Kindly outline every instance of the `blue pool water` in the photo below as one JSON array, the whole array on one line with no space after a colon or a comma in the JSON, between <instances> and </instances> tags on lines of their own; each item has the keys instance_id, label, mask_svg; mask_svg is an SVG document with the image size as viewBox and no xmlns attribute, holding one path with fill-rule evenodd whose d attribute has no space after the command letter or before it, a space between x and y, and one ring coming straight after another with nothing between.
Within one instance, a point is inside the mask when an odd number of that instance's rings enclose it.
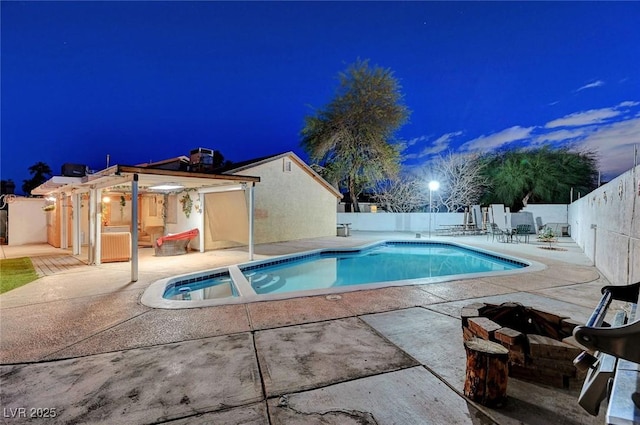
<instances>
[{"instance_id":1,"label":"blue pool water","mask_svg":"<svg viewBox=\"0 0 640 425\"><path fill-rule=\"evenodd\" d=\"M163 298L168 299L190 301L196 299L207 299L233 297L237 297L238 295L236 288L229 274L224 273L204 274L176 281L169 284L164 291Z\"/></svg>"},{"instance_id":2,"label":"blue pool water","mask_svg":"<svg viewBox=\"0 0 640 425\"><path fill-rule=\"evenodd\" d=\"M239 288L245 288L242 295L278 294L300 291L342 287L396 281L405 281L477 273L506 271L526 267L526 263L458 245L438 242L399 241L380 243L363 249L341 250L324 250L233 266L222 272L203 272L171 279L164 289L163 298L173 300L202 300L240 297ZM231 269L237 270L232 278Z\"/></svg>"},{"instance_id":3,"label":"blue pool water","mask_svg":"<svg viewBox=\"0 0 640 425\"><path fill-rule=\"evenodd\" d=\"M349 252L327 251L318 254L272 262L265 265L239 266L257 294L276 293L394 281L473 273L503 271L524 267L524 264L454 245L426 243L386 243L368 249Z\"/></svg>"}]
</instances>

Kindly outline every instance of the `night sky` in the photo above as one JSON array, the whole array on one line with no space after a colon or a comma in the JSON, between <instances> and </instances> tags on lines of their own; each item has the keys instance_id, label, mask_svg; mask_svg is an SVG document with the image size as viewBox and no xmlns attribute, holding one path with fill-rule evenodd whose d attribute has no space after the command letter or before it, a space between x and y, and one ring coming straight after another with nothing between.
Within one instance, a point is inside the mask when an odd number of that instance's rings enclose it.
<instances>
[{"instance_id":1,"label":"night sky","mask_svg":"<svg viewBox=\"0 0 640 425\"><path fill-rule=\"evenodd\" d=\"M81 163L95 170L105 169L107 153L111 164L132 165L184 155L197 146L215 149L234 162L292 150L307 160L299 142L305 116L328 103L336 91L338 73L359 58L394 71L412 115L396 136L407 143L406 168L421 166L437 153L483 151L516 145L569 144L581 149L598 150L603 178L613 177L633 167L633 144L640 144L640 2L121 2L1 2L1 179L14 179L19 192L29 166L43 160L58 174L63 163Z\"/></svg>"}]
</instances>

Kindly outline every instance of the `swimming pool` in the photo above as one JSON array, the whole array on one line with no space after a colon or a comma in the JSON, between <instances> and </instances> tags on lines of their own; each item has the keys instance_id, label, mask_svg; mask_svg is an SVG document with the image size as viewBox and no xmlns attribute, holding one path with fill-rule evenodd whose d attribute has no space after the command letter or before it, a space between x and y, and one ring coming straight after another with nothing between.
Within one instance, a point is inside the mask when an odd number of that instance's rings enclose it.
<instances>
[{"instance_id":1,"label":"swimming pool","mask_svg":"<svg viewBox=\"0 0 640 425\"><path fill-rule=\"evenodd\" d=\"M273 260L265 263L238 266L257 294L281 293L384 282L474 273L511 270L528 266L525 264L454 245L438 243L387 242L356 251L328 251L282 260Z\"/></svg>"},{"instance_id":2,"label":"swimming pool","mask_svg":"<svg viewBox=\"0 0 640 425\"><path fill-rule=\"evenodd\" d=\"M161 308L185 308L289 298L392 286L423 284L508 273L517 273L545 267L540 264L450 242L410 241L384 241L354 249L322 249L231 266L218 269L178 276L154 282L144 293L141 302L147 306Z\"/></svg>"}]
</instances>

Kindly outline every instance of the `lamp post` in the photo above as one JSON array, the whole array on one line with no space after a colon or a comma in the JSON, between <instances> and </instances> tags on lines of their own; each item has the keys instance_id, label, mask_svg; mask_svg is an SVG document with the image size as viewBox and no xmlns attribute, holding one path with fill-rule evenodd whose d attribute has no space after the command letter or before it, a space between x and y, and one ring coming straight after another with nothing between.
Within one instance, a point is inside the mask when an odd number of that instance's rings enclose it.
<instances>
[{"instance_id":1,"label":"lamp post","mask_svg":"<svg viewBox=\"0 0 640 425\"><path fill-rule=\"evenodd\" d=\"M432 217L433 213L432 202L432 195L433 191L437 191L439 189L440 185L441 184L437 181L433 180L428 183L429 192L429 208L430 212L429 217L429 238L431 238Z\"/></svg>"}]
</instances>

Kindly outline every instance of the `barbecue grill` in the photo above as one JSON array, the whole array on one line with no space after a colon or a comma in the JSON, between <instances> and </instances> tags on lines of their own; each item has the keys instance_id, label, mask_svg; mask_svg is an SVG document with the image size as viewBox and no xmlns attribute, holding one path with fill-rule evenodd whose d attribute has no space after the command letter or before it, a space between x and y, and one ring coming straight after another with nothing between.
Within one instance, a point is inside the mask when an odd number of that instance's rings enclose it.
<instances>
[{"instance_id":1,"label":"barbecue grill","mask_svg":"<svg viewBox=\"0 0 640 425\"><path fill-rule=\"evenodd\" d=\"M584 382L579 399L579 404L592 415L598 415L600 406L604 399L609 398L605 422L609 425L621 425L640 424L640 313L638 309L640 282L631 285L619 286L606 286L602 288L602 297L586 324L575 328L573 334L578 342L594 353L584 351L574 361L575 366L588 372ZM607 325L604 320L612 300L617 300L628 303L626 307L615 313L612 325Z\"/></svg>"}]
</instances>

